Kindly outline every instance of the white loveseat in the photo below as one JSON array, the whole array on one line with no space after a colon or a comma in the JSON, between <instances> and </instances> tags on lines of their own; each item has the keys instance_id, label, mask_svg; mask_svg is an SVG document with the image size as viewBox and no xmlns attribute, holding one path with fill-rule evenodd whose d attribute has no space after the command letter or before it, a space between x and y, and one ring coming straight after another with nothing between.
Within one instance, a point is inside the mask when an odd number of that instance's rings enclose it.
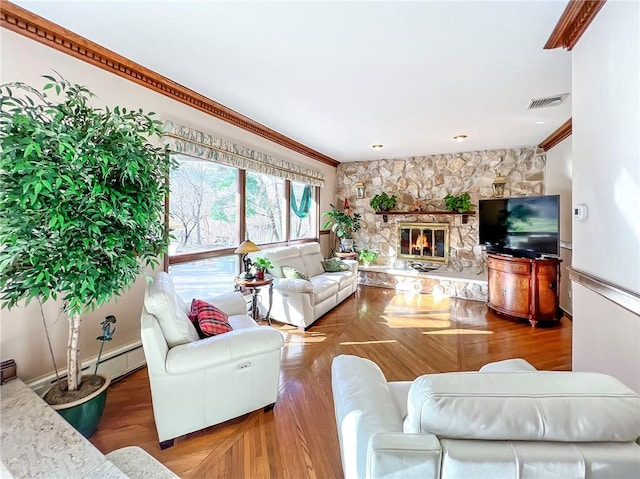
<instances>
[{"instance_id":1,"label":"white loveseat","mask_svg":"<svg viewBox=\"0 0 640 479\"><path fill-rule=\"evenodd\" d=\"M337 272L325 272L322 263L323 259L319 243L307 243L263 250L253 256L268 257L274 266L267 271L274 277L271 317L279 321L297 326L302 330L309 326L324 314L343 301L357 290L358 280L357 261L349 260L343 261L348 267L347 271ZM282 271L282 266L289 266L306 275L311 280L285 278ZM262 305L269 303L268 290L264 287L260 292Z\"/></svg>"},{"instance_id":2,"label":"white loveseat","mask_svg":"<svg viewBox=\"0 0 640 479\"><path fill-rule=\"evenodd\" d=\"M442 478L507 479L529 478L552 479L638 479L640 473L640 399L634 392L612 377L596 373L537 371L524 360L518 359L488 364L476 372L433 374L422 376L411 382L388 382L376 364L363 358L343 355L333 359L332 382L336 417L345 479L367 478L428 479Z\"/></svg>"},{"instance_id":3,"label":"white loveseat","mask_svg":"<svg viewBox=\"0 0 640 479\"><path fill-rule=\"evenodd\" d=\"M263 407L271 408L276 401L278 392L281 350L284 343L282 334L271 327L257 325L247 314L247 305L242 294L231 292L207 300L228 315L233 331L201 339L188 318L188 308L176 293L171 277L166 272L159 272L147 287L141 321L141 337L149 375L154 416L161 449L173 445L174 438L245 414Z\"/></svg>"}]
</instances>

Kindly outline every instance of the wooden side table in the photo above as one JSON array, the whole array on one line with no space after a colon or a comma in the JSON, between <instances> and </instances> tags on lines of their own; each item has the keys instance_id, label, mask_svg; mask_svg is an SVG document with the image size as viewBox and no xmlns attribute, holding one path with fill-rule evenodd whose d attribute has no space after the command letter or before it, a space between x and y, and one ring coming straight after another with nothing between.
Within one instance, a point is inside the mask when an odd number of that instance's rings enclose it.
<instances>
[{"instance_id":1,"label":"wooden side table","mask_svg":"<svg viewBox=\"0 0 640 479\"><path fill-rule=\"evenodd\" d=\"M335 256L341 259L356 259L357 257L357 253L355 252L349 253L345 253L337 252L339 253L335 253Z\"/></svg>"},{"instance_id":2,"label":"wooden side table","mask_svg":"<svg viewBox=\"0 0 640 479\"><path fill-rule=\"evenodd\" d=\"M265 275L265 278L261 280L255 278L251 279L245 279L238 276L234 280L237 287L244 287L250 290L252 294L251 316L256 322L260 321L260 317L258 303L258 290L263 287L268 286L269 288L269 304L267 313L264 319L267 319L269 325L271 325L270 311L272 307L273 289L273 278L269 275Z\"/></svg>"}]
</instances>

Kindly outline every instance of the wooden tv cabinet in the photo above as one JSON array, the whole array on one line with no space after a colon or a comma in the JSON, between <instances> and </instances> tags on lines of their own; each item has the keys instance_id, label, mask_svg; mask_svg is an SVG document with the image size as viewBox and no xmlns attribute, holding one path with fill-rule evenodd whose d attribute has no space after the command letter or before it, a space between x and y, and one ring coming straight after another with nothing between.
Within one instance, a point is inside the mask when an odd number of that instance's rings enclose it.
<instances>
[{"instance_id":1,"label":"wooden tv cabinet","mask_svg":"<svg viewBox=\"0 0 640 479\"><path fill-rule=\"evenodd\" d=\"M514 257L496 254L488 254L488 297L487 306L495 312L526 319L535 327L539 321L554 321L560 319L559 306L560 259L534 259Z\"/></svg>"}]
</instances>

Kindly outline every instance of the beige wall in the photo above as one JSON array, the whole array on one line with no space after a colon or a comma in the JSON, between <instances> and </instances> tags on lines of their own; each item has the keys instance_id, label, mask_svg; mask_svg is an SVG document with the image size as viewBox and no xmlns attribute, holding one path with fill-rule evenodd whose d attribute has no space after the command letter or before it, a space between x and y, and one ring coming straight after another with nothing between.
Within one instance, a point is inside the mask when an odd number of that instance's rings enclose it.
<instances>
[{"instance_id":1,"label":"beige wall","mask_svg":"<svg viewBox=\"0 0 640 479\"><path fill-rule=\"evenodd\" d=\"M163 121L167 119L237 142L295 163L307 165L324 173L327 187L321 190L320 209L326 212L334 198L335 168L318 162L223 122L136 84L90 65L4 29L0 29L0 82L22 81L37 87L43 86L45 82L40 76L55 70L71 82L87 85L97 96L96 105L133 107L155 112L158 119ZM43 332L38 304L0 311L0 360L12 358L17 361L19 376L26 382L53 372ZM99 345L95 339L99 332L99 323L107 314L116 314L118 322L114 339L104 351L111 350L139 341L139 320L145 283L142 276L130 291L125 292L120 298L85 316L82 332L81 351L83 360L96 356ZM51 331L59 369L63 368L67 334L66 316L57 317L58 304L50 303L45 306L45 312Z\"/></svg>"},{"instance_id":2,"label":"beige wall","mask_svg":"<svg viewBox=\"0 0 640 479\"><path fill-rule=\"evenodd\" d=\"M640 201L640 46L640 2L606 2L572 52L573 103L573 204L586 204L589 210L587 220L573 221L573 268L632 292L640 303L640 223L638 219L638 205ZM640 316L625 310L613 302L598 295L595 291L574 283L573 305L574 315L573 350L573 368L578 371L593 370L612 374L634 389L640 392Z\"/></svg>"},{"instance_id":3,"label":"beige wall","mask_svg":"<svg viewBox=\"0 0 640 479\"><path fill-rule=\"evenodd\" d=\"M572 138L571 136L549 150L546 155L545 194L560 194L560 234L561 246L560 250L561 268L560 297L560 307L572 315L571 283L567 269L571 266L572 258Z\"/></svg>"}]
</instances>

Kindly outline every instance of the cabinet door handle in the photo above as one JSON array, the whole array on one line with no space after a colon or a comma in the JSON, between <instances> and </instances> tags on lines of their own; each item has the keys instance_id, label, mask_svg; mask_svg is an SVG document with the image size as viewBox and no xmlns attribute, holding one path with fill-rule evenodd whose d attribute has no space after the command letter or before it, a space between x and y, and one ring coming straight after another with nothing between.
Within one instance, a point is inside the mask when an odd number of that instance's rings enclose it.
<instances>
[{"instance_id":1,"label":"cabinet door handle","mask_svg":"<svg viewBox=\"0 0 640 479\"><path fill-rule=\"evenodd\" d=\"M507 291L506 287L503 286L501 289L502 295L505 296L506 296Z\"/></svg>"},{"instance_id":2,"label":"cabinet door handle","mask_svg":"<svg viewBox=\"0 0 640 479\"><path fill-rule=\"evenodd\" d=\"M557 286L557 281L553 280L555 281L551 281L549 287L550 289L555 290Z\"/></svg>"}]
</instances>

